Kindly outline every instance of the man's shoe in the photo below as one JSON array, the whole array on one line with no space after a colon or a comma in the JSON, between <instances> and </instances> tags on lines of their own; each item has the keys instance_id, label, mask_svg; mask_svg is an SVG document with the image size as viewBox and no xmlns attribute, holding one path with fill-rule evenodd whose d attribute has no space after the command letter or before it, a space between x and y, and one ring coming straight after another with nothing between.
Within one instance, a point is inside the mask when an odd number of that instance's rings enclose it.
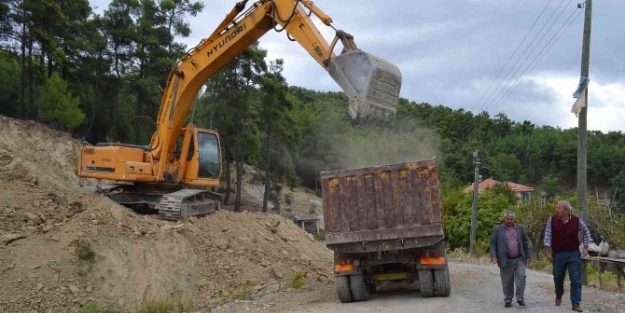
<instances>
[{"instance_id":1,"label":"man's shoe","mask_svg":"<svg viewBox=\"0 0 625 313\"><path fill-rule=\"evenodd\" d=\"M512 306L511 302L506 302L504 305L504 307L508 308L512 307Z\"/></svg>"},{"instance_id":2,"label":"man's shoe","mask_svg":"<svg viewBox=\"0 0 625 313\"><path fill-rule=\"evenodd\" d=\"M580 306L581 305L577 304L572 306L572 310L578 312L583 312L583 311Z\"/></svg>"},{"instance_id":3,"label":"man's shoe","mask_svg":"<svg viewBox=\"0 0 625 313\"><path fill-rule=\"evenodd\" d=\"M555 300L555 304L556 306L560 306L562 302L562 296L560 295L561 296L556 296Z\"/></svg>"},{"instance_id":4,"label":"man's shoe","mask_svg":"<svg viewBox=\"0 0 625 313\"><path fill-rule=\"evenodd\" d=\"M518 302L517 300L518 305L522 307L525 307L526 305L524 301L523 300L519 300Z\"/></svg>"}]
</instances>

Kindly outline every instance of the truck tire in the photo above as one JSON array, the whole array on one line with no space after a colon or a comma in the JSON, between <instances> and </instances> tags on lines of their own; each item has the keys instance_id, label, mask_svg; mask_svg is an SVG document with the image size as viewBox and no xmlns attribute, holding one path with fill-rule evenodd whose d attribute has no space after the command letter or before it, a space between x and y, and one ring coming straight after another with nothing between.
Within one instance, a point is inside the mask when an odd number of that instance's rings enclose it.
<instances>
[{"instance_id":1,"label":"truck tire","mask_svg":"<svg viewBox=\"0 0 625 313\"><path fill-rule=\"evenodd\" d=\"M435 294L435 289L433 275L432 270L428 269L424 269L426 270L418 270L418 278L420 287L420 291L421 295L425 298L434 296Z\"/></svg>"},{"instance_id":2,"label":"truck tire","mask_svg":"<svg viewBox=\"0 0 625 313\"><path fill-rule=\"evenodd\" d=\"M350 281L351 291L353 298L353 300L357 302L370 300L370 295L367 289L367 286L365 282L364 275L360 274L351 275L349 281Z\"/></svg>"},{"instance_id":3,"label":"truck tire","mask_svg":"<svg viewBox=\"0 0 625 313\"><path fill-rule=\"evenodd\" d=\"M350 283L349 276L337 276L339 277L335 277L335 282L337 294L338 298L341 303L349 303L353 301L352 295L350 289Z\"/></svg>"},{"instance_id":4,"label":"truck tire","mask_svg":"<svg viewBox=\"0 0 625 313\"><path fill-rule=\"evenodd\" d=\"M435 294L437 296L448 297L451 291L450 280L449 269L447 263L444 269L436 270L434 272L434 279L436 291Z\"/></svg>"}]
</instances>

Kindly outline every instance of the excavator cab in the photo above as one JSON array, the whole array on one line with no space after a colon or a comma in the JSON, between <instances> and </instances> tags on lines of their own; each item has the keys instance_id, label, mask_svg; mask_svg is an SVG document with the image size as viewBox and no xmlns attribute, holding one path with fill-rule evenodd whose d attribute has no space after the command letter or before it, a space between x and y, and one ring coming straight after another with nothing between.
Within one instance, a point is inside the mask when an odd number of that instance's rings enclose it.
<instances>
[{"instance_id":1,"label":"excavator cab","mask_svg":"<svg viewBox=\"0 0 625 313\"><path fill-rule=\"evenodd\" d=\"M197 176L202 178L213 179L219 179L221 175L221 157L218 137L214 133L202 132L197 132L198 152L198 163Z\"/></svg>"},{"instance_id":2,"label":"excavator cab","mask_svg":"<svg viewBox=\"0 0 625 313\"><path fill-rule=\"evenodd\" d=\"M187 185L216 186L221 175L222 164L221 163L222 157L221 142L217 133L211 130L196 128L190 124L182 129L177 139L173 153L174 161L178 165L172 172L168 172L167 176L168 180L176 183L181 182Z\"/></svg>"},{"instance_id":3,"label":"excavator cab","mask_svg":"<svg viewBox=\"0 0 625 313\"><path fill-rule=\"evenodd\" d=\"M187 126L187 128L191 127L191 133L193 137L189 139L188 147L185 146L185 142L186 128L182 130L176 142L176 147L173 153L174 161L181 165L184 161L184 173L176 173L167 176L175 180L180 174L183 181L194 181L201 179L215 180L221 178L221 147L219 137L214 131ZM182 150L187 149L184 160L182 160L183 155Z\"/></svg>"}]
</instances>

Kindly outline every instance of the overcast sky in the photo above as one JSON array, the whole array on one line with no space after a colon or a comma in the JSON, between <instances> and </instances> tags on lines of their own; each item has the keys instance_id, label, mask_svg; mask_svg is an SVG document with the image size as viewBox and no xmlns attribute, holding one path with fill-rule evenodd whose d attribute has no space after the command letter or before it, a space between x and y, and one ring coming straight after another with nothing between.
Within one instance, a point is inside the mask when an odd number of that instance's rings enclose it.
<instances>
[{"instance_id":1,"label":"overcast sky","mask_svg":"<svg viewBox=\"0 0 625 313\"><path fill-rule=\"evenodd\" d=\"M577 127L578 120L570 110L575 100L572 95L578 85L580 74L584 10L576 7L582 1L556 0L453 0L443 1L355 0L316 0L315 4L333 18L334 26L354 35L357 45L363 50L381 57L397 65L402 73L403 82L400 96L411 101L445 105L455 109L461 108L475 112L487 111L492 115L502 112L515 121L529 120L535 124L566 128ZM592 130L611 131L623 131L625 116L625 58L621 55L625 49L625 0L602 0L593 2L592 38L591 42L588 128ZM295 42L289 41L284 33L270 32L260 39L261 48L268 50L269 60L280 58L285 60L284 71L288 84L323 91L336 91L341 90L321 67ZM236 0L204 0L205 8L198 16L189 18L192 35L181 40L191 47L210 34L235 4ZM107 8L109 0L90 0L98 13ZM320 29L328 41L332 40L335 31L318 23Z\"/></svg>"}]
</instances>

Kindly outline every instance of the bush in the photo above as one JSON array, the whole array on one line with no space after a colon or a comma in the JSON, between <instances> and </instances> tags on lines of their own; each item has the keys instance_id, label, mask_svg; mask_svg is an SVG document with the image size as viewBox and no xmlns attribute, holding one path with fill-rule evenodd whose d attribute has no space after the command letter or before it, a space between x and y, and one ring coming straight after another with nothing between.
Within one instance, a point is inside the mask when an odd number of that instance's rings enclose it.
<instances>
[{"instance_id":1,"label":"bush","mask_svg":"<svg viewBox=\"0 0 625 313\"><path fill-rule=\"evenodd\" d=\"M544 243L543 245L545 227L549 217L553 215L555 211L555 204L557 201L553 203L543 204L541 200L537 197L531 200L531 201L521 204L519 211L516 216L516 222L523 225L529 240L531 243L534 256L533 259L537 260L542 258Z\"/></svg>"},{"instance_id":2,"label":"bush","mask_svg":"<svg viewBox=\"0 0 625 313\"><path fill-rule=\"evenodd\" d=\"M445 193L443 196L443 219L445 231L450 249L451 248L469 247L471 224L471 214L473 197L472 193L463 194L459 189L458 191ZM479 195L478 204L477 233L477 242L488 242L488 244L482 243L482 249L488 249L491 235L493 227L501 223L504 211L512 208L513 204L509 203L509 197L503 194L496 194L492 191L488 190Z\"/></svg>"},{"instance_id":3,"label":"bush","mask_svg":"<svg viewBox=\"0 0 625 313\"><path fill-rule=\"evenodd\" d=\"M295 289L300 289L304 284L305 279L306 275L306 272L301 271L297 271L295 274L291 283L291 287Z\"/></svg>"},{"instance_id":4,"label":"bush","mask_svg":"<svg viewBox=\"0 0 625 313\"><path fill-rule=\"evenodd\" d=\"M252 290L251 286L247 285L246 285L240 289L233 298L237 300L251 300L252 298Z\"/></svg>"},{"instance_id":5,"label":"bush","mask_svg":"<svg viewBox=\"0 0 625 313\"><path fill-rule=\"evenodd\" d=\"M91 244L86 240L82 238L75 242L76 246L75 251L75 253L78 259L86 261L93 262L95 259L95 253L91 247Z\"/></svg>"},{"instance_id":6,"label":"bush","mask_svg":"<svg viewBox=\"0 0 625 313\"><path fill-rule=\"evenodd\" d=\"M320 228L318 233L314 236L317 241L325 241L325 230L322 228Z\"/></svg>"},{"instance_id":7,"label":"bush","mask_svg":"<svg viewBox=\"0 0 625 313\"><path fill-rule=\"evenodd\" d=\"M86 114L79 108L80 99L72 94L68 89L68 85L56 72L45 83L44 88L38 99L39 107L38 113L41 121L54 128L59 129L72 129L82 124Z\"/></svg>"},{"instance_id":8,"label":"bush","mask_svg":"<svg viewBox=\"0 0 625 313\"><path fill-rule=\"evenodd\" d=\"M610 244L611 249L625 249L625 215L613 209L611 211L605 206L601 204L592 196L588 205L586 219L585 221L594 237L601 238ZM599 246L600 242L594 242Z\"/></svg>"},{"instance_id":9,"label":"bush","mask_svg":"<svg viewBox=\"0 0 625 313\"><path fill-rule=\"evenodd\" d=\"M101 307L97 304L93 302L87 302L82 308L82 313L118 313L122 312L118 310L113 308L109 305L102 307Z\"/></svg>"},{"instance_id":10,"label":"bush","mask_svg":"<svg viewBox=\"0 0 625 313\"><path fill-rule=\"evenodd\" d=\"M178 313L191 312L192 310L191 305L182 303L183 302L177 302L165 300L158 300L156 301L150 301L143 304L137 311L137 313Z\"/></svg>"},{"instance_id":11,"label":"bush","mask_svg":"<svg viewBox=\"0 0 625 313\"><path fill-rule=\"evenodd\" d=\"M89 302L82 308L82 312L85 313L101 313L100 309L97 304L93 303L94 302Z\"/></svg>"}]
</instances>

